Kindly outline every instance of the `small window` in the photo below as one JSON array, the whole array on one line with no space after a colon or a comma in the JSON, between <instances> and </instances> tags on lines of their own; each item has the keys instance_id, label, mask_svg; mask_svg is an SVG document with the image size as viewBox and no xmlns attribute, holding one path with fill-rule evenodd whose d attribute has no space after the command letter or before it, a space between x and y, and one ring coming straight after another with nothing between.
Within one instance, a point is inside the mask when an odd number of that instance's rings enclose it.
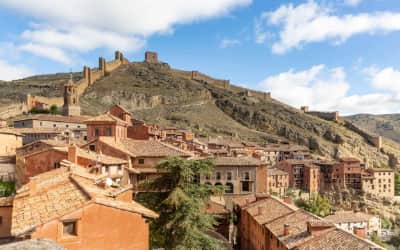
<instances>
[{"instance_id":1,"label":"small window","mask_svg":"<svg viewBox=\"0 0 400 250\"><path fill-rule=\"evenodd\" d=\"M66 127L67 128L70 126L67 124Z\"/></svg>"},{"instance_id":2,"label":"small window","mask_svg":"<svg viewBox=\"0 0 400 250\"><path fill-rule=\"evenodd\" d=\"M63 222L63 236L77 236L77 221L66 221L68 222Z\"/></svg>"},{"instance_id":3,"label":"small window","mask_svg":"<svg viewBox=\"0 0 400 250\"><path fill-rule=\"evenodd\" d=\"M112 129L110 128L106 128L106 136L112 136Z\"/></svg>"},{"instance_id":4,"label":"small window","mask_svg":"<svg viewBox=\"0 0 400 250\"><path fill-rule=\"evenodd\" d=\"M99 136L100 133L98 128L96 128L95 131L95 136Z\"/></svg>"},{"instance_id":5,"label":"small window","mask_svg":"<svg viewBox=\"0 0 400 250\"><path fill-rule=\"evenodd\" d=\"M61 166L59 162L55 162L57 163L54 163L54 168L56 169L61 167L59 166Z\"/></svg>"},{"instance_id":6,"label":"small window","mask_svg":"<svg viewBox=\"0 0 400 250\"><path fill-rule=\"evenodd\" d=\"M0 216L0 225L4 224L3 223L3 218L4 217Z\"/></svg>"},{"instance_id":7,"label":"small window","mask_svg":"<svg viewBox=\"0 0 400 250\"><path fill-rule=\"evenodd\" d=\"M216 172L216 179L219 180L221 179L221 172Z\"/></svg>"},{"instance_id":8,"label":"small window","mask_svg":"<svg viewBox=\"0 0 400 250\"><path fill-rule=\"evenodd\" d=\"M145 160L143 159L138 159L138 164L144 164L145 162Z\"/></svg>"},{"instance_id":9,"label":"small window","mask_svg":"<svg viewBox=\"0 0 400 250\"><path fill-rule=\"evenodd\" d=\"M54 124L53 123L53 127L56 127L58 125Z\"/></svg>"},{"instance_id":10,"label":"small window","mask_svg":"<svg viewBox=\"0 0 400 250\"><path fill-rule=\"evenodd\" d=\"M90 151L95 152L96 150L96 149L95 145L89 145L89 149Z\"/></svg>"},{"instance_id":11,"label":"small window","mask_svg":"<svg viewBox=\"0 0 400 250\"><path fill-rule=\"evenodd\" d=\"M227 180L232 180L232 172L227 172Z\"/></svg>"}]
</instances>

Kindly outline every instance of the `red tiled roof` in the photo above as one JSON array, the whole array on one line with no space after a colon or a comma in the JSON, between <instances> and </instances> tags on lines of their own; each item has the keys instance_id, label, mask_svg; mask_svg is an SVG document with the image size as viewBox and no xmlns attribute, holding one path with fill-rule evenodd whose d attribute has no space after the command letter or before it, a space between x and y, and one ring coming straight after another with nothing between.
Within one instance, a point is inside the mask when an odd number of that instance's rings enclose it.
<instances>
[{"instance_id":1,"label":"red tiled roof","mask_svg":"<svg viewBox=\"0 0 400 250\"><path fill-rule=\"evenodd\" d=\"M75 175L73 171L63 167L33 177L29 183L23 186L18 190L13 203L12 222L11 234L15 236L21 235L40 225L67 214L74 211L91 202L140 214L153 219L159 215L135 202L124 202L114 200L107 190L104 190L96 185L93 181Z\"/></svg>"},{"instance_id":2,"label":"red tiled roof","mask_svg":"<svg viewBox=\"0 0 400 250\"><path fill-rule=\"evenodd\" d=\"M118 124L122 124L126 125L128 123L122 120L117 117L114 116L109 113L106 113L86 120L85 121L86 124L89 124L103 122L110 122Z\"/></svg>"}]
</instances>

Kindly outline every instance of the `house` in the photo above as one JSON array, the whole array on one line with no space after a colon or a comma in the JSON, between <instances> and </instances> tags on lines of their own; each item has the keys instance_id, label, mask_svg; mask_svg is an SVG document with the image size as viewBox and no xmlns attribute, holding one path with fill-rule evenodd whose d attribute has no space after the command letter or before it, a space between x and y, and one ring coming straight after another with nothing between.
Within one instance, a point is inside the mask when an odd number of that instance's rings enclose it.
<instances>
[{"instance_id":1,"label":"house","mask_svg":"<svg viewBox=\"0 0 400 250\"><path fill-rule=\"evenodd\" d=\"M394 180L395 175L394 170L387 168L369 168L363 172L362 179L362 191L369 194L390 199L393 199L395 195L394 188L395 185Z\"/></svg>"},{"instance_id":2,"label":"house","mask_svg":"<svg viewBox=\"0 0 400 250\"><path fill-rule=\"evenodd\" d=\"M333 223L337 226L351 233L359 234L361 233L365 233L364 237L370 237L374 234L381 238L381 221L379 216L370 215L361 212L345 211L340 211L328 216L324 219Z\"/></svg>"},{"instance_id":3,"label":"house","mask_svg":"<svg viewBox=\"0 0 400 250\"><path fill-rule=\"evenodd\" d=\"M313 164L312 160L300 160L290 159L288 160L282 160L277 164L277 168L288 173L289 177L289 185L291 188L303 190L308 192L313 193L319 192L320 174L319 167Z\"/></svg>"},{"instance_id":4,"label":"house","mask_svg":"<svg viewBox=\"0 0 400 250\"><path fill-rule=\"evenodd\" d=\"M121 187L110 187L107 183L95 181L96 177L87 173L81 174L72 167L61 167L50 171L46 172L31 178L29 182L18 190L13 202L11 234L18 239L40 239L45 238L53 241L69 249L149 249L149 220L158 217L156 213L131 200L132 194L132 189Z\"/></svg>"},{"instance_id":5,"label":"house","mask_svg":"<svg viewBox=\"0 0 400 250\"><path fill-rule=\"evenodd\" d=\"M290 205L277 198L270 196L252 195L254 196L239 197L233 199L237 221L237 239L240 249L269 250L317 250L321 249L328 250L340 249L347 250L384 249L360 236L348 232L336 226L332 223L296 207Z\"/></svg>"},{"instance_id":6,"label":"house","mask_svg":"<svg viewBox=\"0 0 400 250\"><path fill-rule=\"evenodd\" d=\"M160 173L157 171L156 167L161 161L171 157L176 157L187 158L192 157L191 153L180 149L157 140L135 140L128 138L115 140L115 137L109 136L100 136L82 147L93 152L101 152L105 155L107 155L124 160L128 161L130 177L130 184L136 185L137 182L158 177Z\"/></svg>"},{"instance_id":7,"label":"house","mask_svg":"<svg viewBox=\"0 0 400 250\"><path fill-rule=\"evenodd\" d=\"M344 157L338 160L340 161L334 165L334 170L332 180L333 185L338 187L352 189L357 191L361 191L362 187L361 176L362 178L362 172L361 163L358 159L351 157Z\"/></svg>"},{"instance_id":8,"label":"house","mask_svg":"<svg viewBox=\"0 0 400 250\"><path fill-rule=\"evenodd\" d=\"M127 127L129 123L114 116L109 113L107 113L94 117L85 121L87 128L87 136L88 142L101 136L108 136L113 137L116 139L122 139L127 138Z\"/></svg>"},{"instance_id":9,"label":"house","mask_svg":"<svg viewBox=\"0 0 400 250\"><path fill-rule=\"evenodd\" d=\"M268 187L268 193L270 194L274 194L280 196L284 196L287 191L289 187L289 174L286 172L276 168L269 168L267 169L268 181L267 179Z\"/></svg>"},{"instance_id":10,"label":"house","mask_svg":"<svg viewBox=\"0 0 400 250\"><path fill-rule=\"evenodd\" d=\"M14 156L15 158L17 148L22 146L22 141L23 135L12 129L6 128L0 128L0 142L1 140L0 149L0 156Z\"/></svg>"},{"instance_id":11,"label":"house","mask_svg":"<svg viewBox=\"0 0 400 250\"><path fill-rule=\"evenodd\" d=\"M267 165L259 160L249 157L216 157L212 159L214 166L213 173L209 176L204 175L200 177L200 182L203 183L216 186L221 186L225 187L225 195L240 195L252 193L265 193L267 190Z\"/></svg>"},{"instance_id":12,"label":"house","mask_svg":"<svg viewBox=\"0 0 400 250\"><path fill-rule=\"evenodd\" d=\"M16 174L16 186L18 187L24 184L28 183L29 179L37 175L60 167L60 163L64 160L68 160L73 163L78 164L88 169L91 173L105 176L118 182L122 177L124 168L128 166L128 161L118 158L91 151L87 149L82 149L74 145L63 145L61 142L60 145L45 147L46 143L41 145L44 149L25 154L21 156L18 156L18 160Z\"/></svg>"},{"instance_id":13,"label":"house","mask_svg":"<svg viewBox=\"0 0 400 250\"><path fill-rule=\"evenodd\" d=\"M38 114L33 115L27 115L20 119L14 121L14 128L68 128L72 129L77 128L86 128L84 121L90 118L89 116L64 116L58 115Z\"/></svg>"}]
</instances>

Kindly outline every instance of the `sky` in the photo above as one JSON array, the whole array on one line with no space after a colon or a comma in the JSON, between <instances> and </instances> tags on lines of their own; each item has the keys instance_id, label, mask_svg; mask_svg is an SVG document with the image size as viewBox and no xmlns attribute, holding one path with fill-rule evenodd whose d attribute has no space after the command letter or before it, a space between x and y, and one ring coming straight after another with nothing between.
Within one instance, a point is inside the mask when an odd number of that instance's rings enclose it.
<instances>
[{"instance_id":1,"label":"sky","mask_svg":"<svg viewBox=\"0 0 400 250\"><path fill-rule=\"evenodd\" d=\"M80 71L83 65L96 67L99 55L111 61L115 50L121 50L130 61L142 61L146 50L157 51L160 59L175 68L200 71L217 78L228 79L234 84L272 93L272 97L296 107L309 106L311 110L338 111L345 115L360 113L382 114L387 113L400 113L400 0L298 0L294 1L260 0L87 0L0 0L0 80L11 80L37 74L76 71Z\"/></svg>"}]
</instances>

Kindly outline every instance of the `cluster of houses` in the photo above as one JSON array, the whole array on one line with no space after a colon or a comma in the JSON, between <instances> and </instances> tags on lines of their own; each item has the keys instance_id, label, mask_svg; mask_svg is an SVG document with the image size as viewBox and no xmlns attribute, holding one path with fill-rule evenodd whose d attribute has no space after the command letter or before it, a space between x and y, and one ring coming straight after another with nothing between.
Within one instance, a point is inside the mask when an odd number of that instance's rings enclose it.
<instances>
[{"instance_id":1,"label":"cluster of houses","mask_svg":"<svg viewBox=\"0 0 400 250\"><path fill-rule=\"evenodd\" d=\"M222 215L217 231L230 240L234 240L228 223L232 208L237 215L237 243L244 249L335 249L320 246L343 243L344 249L381 249L364 238L373 232L379 233L379 219L362 216L363 221L339 221L333 217L324 220L286 203L276 196L284 197L289 188L303 190L313 193L339 187L344 187L389 198L394 196L394 175L393 170L366 168L357 159L345 158L337 162L313 160L308 149L302 146L287 144L272 144L262 146L230 138L217 137L211 138L197 138L191 131L172 128L163 128L134 118L129 111L119 105L115 105L107 112L96 117L82 116L74 109L68 109L68 103L64 103L65 115L29 115L15 121L12 128L5 127L0 129L0 175L3 180L15 180L17 193L13 196L0 198L0 238L4 240L31 240L48 239L69 249L149 249L149 220L159 217L156 213L134 201L137 194L147 190L140 190L137 184L142 181L155 178L162 174L156 167L159 162L169 157L180 157L188 159L210 158L215 166L212 175L200 176L200 183L225 187L224 199L211 200L207 211ZM74 85L69 82L65 96L74 94ZM72 107L77 105L74 98L63 98L67 101L73 100ZM73 110L73 115L67 111Z\"/></svg>"}]
</instances>

